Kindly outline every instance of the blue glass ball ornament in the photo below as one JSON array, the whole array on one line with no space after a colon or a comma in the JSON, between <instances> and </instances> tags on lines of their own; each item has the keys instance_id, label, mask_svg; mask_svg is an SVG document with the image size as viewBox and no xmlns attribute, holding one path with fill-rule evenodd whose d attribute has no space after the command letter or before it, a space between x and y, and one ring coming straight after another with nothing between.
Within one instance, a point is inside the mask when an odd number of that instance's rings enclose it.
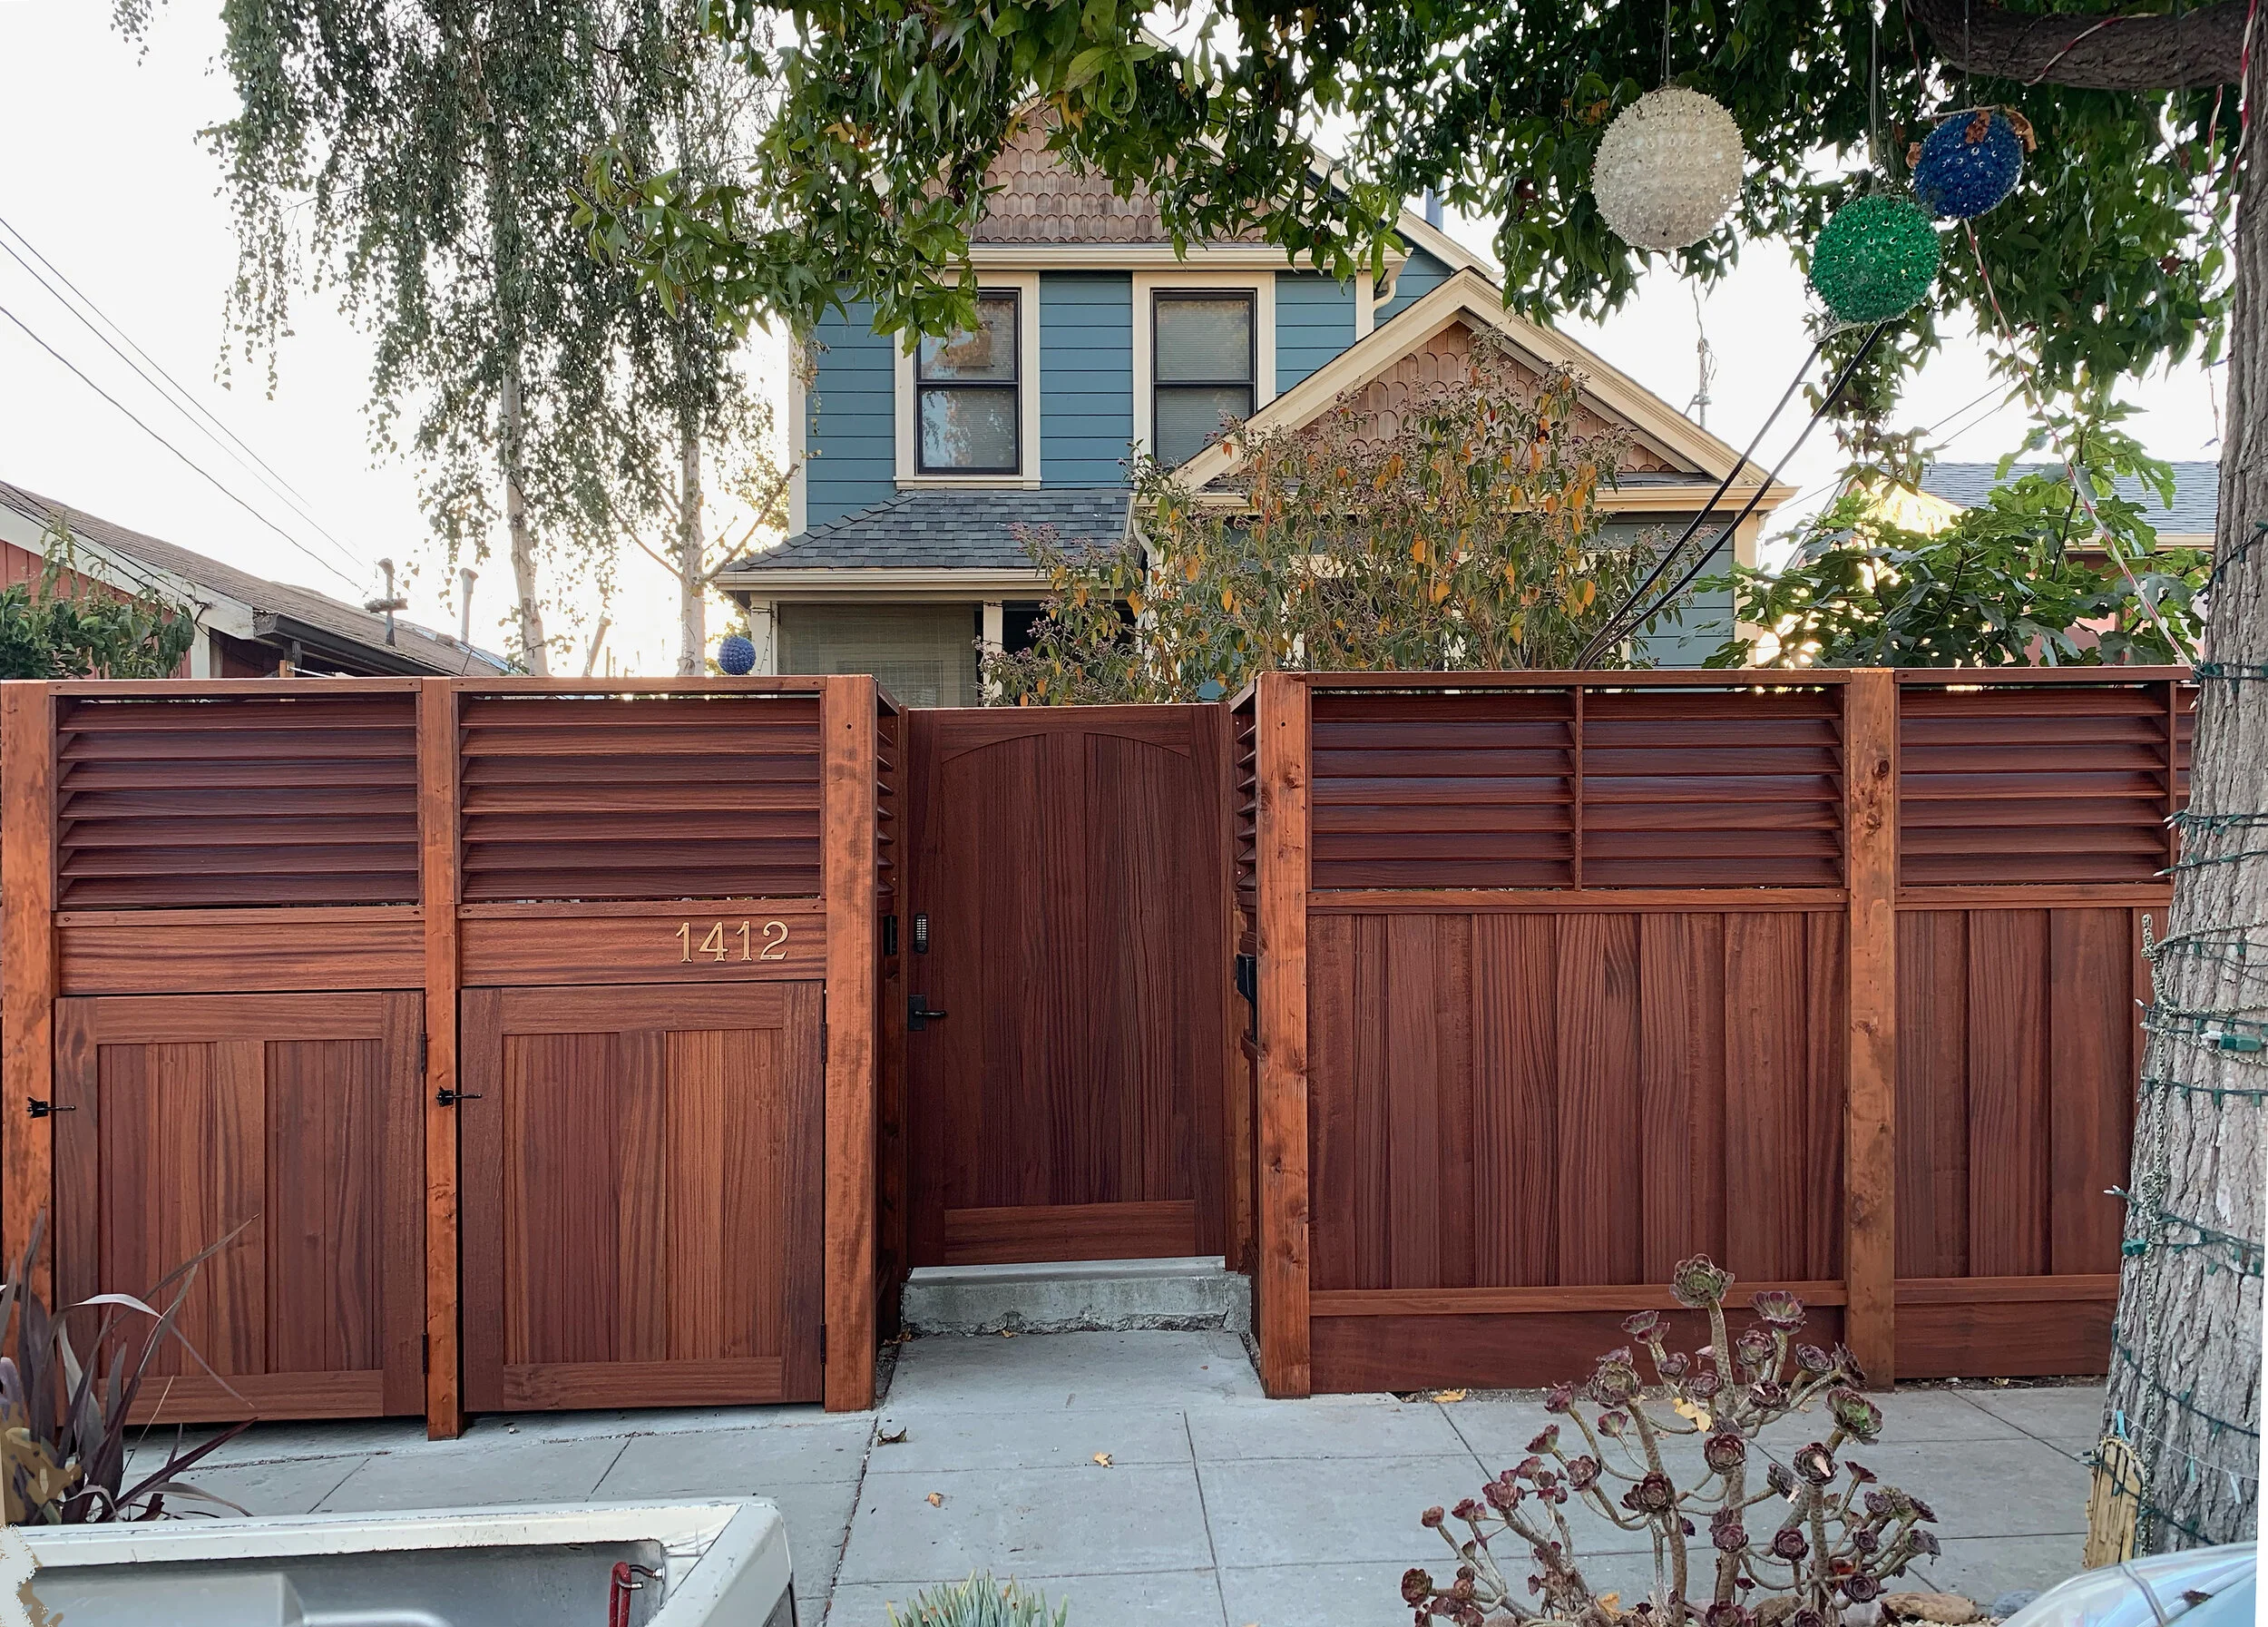
<instances>
[{"instance_id":1,"label":"blue glass ball ornament","mask_svg":"<svg viewBox=\"0 0 2268 1627\"><path fill-rule=\"evenodd\" d=\"M751 641L744 636L733 633L719 641L716 660L719 667L725 674L738 676L751 673L756 662L756 650Z\"/></svg>"},{"instance_id":2,"label":"blue glass ball ornament","mask_svg":"<svg viewBox=\"0 0 2268 1627\"><path fill-rule=\"evenodd\" d=\"M1920 145L1912 164L1912 189L1921 204L1937 218L1966 220L1983 215L2006 198L2021 177L2028 128L2021 130L2004 110L1988 108L1943 119Z\"/></svg>"}]
</instances>

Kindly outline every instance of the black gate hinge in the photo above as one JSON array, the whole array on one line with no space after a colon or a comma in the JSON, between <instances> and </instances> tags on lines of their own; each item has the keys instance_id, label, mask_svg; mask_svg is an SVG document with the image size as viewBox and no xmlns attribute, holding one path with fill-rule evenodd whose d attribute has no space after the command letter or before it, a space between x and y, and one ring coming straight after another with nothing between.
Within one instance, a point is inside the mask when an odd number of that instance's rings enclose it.
<instances>
[{"instance_id":1,"label":"black gate hinge","mask_svg":"<svg viewBox=\"0 0 2268 1627\"><path fill-rule=\"evenodd\" d=\"M48 1101L33 1097L26 1097L27 1115L34 1121L50 1117L53 1113L76 1111L75 1104L54 1104Z\"/></svg>"}]
</instances>

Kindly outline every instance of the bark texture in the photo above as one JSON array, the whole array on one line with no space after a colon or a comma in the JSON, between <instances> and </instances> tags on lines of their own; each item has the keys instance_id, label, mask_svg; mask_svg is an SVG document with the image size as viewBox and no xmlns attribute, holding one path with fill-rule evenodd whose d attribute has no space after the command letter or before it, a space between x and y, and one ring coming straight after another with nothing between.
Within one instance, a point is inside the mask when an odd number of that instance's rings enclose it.
<instances>
[{"instance_id":1,"label":"bark texture","mask_svg":"<svg viewBox=\"0 0 2268 1627\"><path fill-rule=\"evenodd\" d=\"M2262 1034L2268 1009L2268 195L2263 195L2263 107L2268 107L2268 53L2253 54L2244 95L2254 114L2244 141L2234 248L2235 269L2215 554L2222 574L2212 596L2204 658L2185 858L2195 862L2177 869L2166 941L2155 964L2156 1005L2139 1089L2126 1239L2109 1383L2110 1423L2122 1422L2145 1466L2143 1542L2149 1550L2252 1540L2256 1530L2259 1457L2264 1097L2239 1093L2268 1091L2268 1052L2229 1051L2203 1034L2228 1017L2240 1043Z\"/></svg>"},{"instance_id":2,"label":"bark texture","mask_svg":"<svg viewBox=\"0 0 2268 1627\"><path fill-rule=\"evenodd\" d=\"M541 605L538 562L520 476L524 423L521 383L516 368L506 372L501 391L502 456L510 558L516 597L516 614L523 662L531 674L548 675L548 651Z\"/></svg>"},{"instance_id":3,"label":"bark texture","mask_svg":"<svg viewBox=\"0 0 2268 1627\"><path fill-rule=\"evenodd\" d=\"M680 652L678 665L679 676L701 674L706 665L706 606L705 542L702 530L703 500L699 439L697 431L689 426L680 428L680 463L675 549L679 586Z\"/></svg>"},{"instance_id":4,"label":"bark texture","mask_svg":"<svg viewBox=\"0 0 2268 1627\"><path fill-rule=\"evenodd\" d=\"M2175 11L2136 15L2073 13L2020 14L1960 0L1903 0L1908 16L1928 32L1940 56L1956 70L1993 78L2105 90L2153 91L2233 83L2238 79L2248 0L2231 0Z\"/></svg>"}]
</instances>

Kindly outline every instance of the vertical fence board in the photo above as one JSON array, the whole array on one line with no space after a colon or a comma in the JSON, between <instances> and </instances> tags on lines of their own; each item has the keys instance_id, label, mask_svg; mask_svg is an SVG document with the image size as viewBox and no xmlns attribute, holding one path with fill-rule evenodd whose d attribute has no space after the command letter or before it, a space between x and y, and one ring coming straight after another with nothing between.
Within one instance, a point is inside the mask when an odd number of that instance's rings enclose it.
<instances>
[{"instance_id":1,"label":"vertical fence board","mask_svg":"<svg viewBox=\"0 0 2268 1627\"><path fill-rule=\"evenodd\" d=\"M1907 1279L1967 1275L1969 1259L1968 914L1959 910L1914 910L1900 914L1897 965L1897 1275Z\"/></svg>"},{"instance_id":2,"label":"vertical fence board","mask_svg":"<svg viewBox=\"0 0 2268 1627\"><path fill-rule=\"evenodd\" d=\"M1309 693L1301 679L1272 673L1260 679L1257 698L1258 772L1258 942L1260 961L1259 1259L1255 1289L1263 1383L1271 1396L1299 1397L1310 1392L1307 923L1309 815Z\"/></svg>"},{"instance_id":3,"label":"vertical fence board","mask_svg":"<svg viewBox=\"0 0 2268 1627\"><path fill-rule=\"evenodd\" d=\"M1555 969L1558 958L1559 923L1553 916L1491 915L1473 918L1474 1191L1475 1281L1481 1286L1534 1286L1555 1281L1560 1223L1557 1150L1560 1132Z\"/></svg>"},{"instance_id":4,"label":"vertical fence board","mask_svg":"<svg viewBox=\"0 0 2268 1627\"><path fill-rule=\"evenodd\" d=\"M827 924L826 996L840 1017L826 1027L825 1071L825 1395L827 1410L860 1410L873 1404L875 1336L875 1106L873 1087L875 1039L871 1021L876 943L875 916L875 691L872 677L829 678L822 698L822 888Z\"/></svg>"},{"instance_id":5,"label":"vertical fence board","mask_svg":"<svg viewBox=\"0 0 2268 1627\"><path fill-rule=\"evenodd\" d=\"M418 811L424 942L425 1068L421 1091L425 1182L425 1409L430 1439L455 1438L464 1430L465 1407L462 1387L459 1171L460 1151L458 1110L441 1103L441 1092L472 1088L459 1083L459 1018L460 955L457 907L460 889L457 695L449 680L421 680L417 701Z\"/></svg>"},{"instance_id":6,"label":"vertical fence board","mask_svg":"<svg viewBox=\"0 0 2268 1627\"><path fill-rule=\"evenodd\" d=\"M1846 876L1849 894L1845 1034L1847 1050L1843 1107L1845 1339L1872 1383L1894 1384L1897 1187L1898 926L1895 905L1898 824L1898 696L1892 673L1872 670L1855 672L1843 692Z\"/></svg>"},{"instance_id":7,"label":"vertical fence board","mask_svg":"<svg viewBox=\"0 0 2268 1627\"><path fill-rule=\"evenodd\" d=\"M1560 1221L1558 1282L1618 1283L1637 1281L1642 1269L1641 1210L1631 1187L1634 1156L1642 1143L1638 1082L1639 1025L1637 919L1628 914L1586 914L1561 921L1558 1046L1559 1101L1558 1185Z\"/></svg>"},{"instance_id":8,"label":"vertical fence board","mask_svg":"<svg viewBox=\"0 0 2268 1627\"><path fill-rule=\"evenodd\" d=\"M1970 926L1970 1269L1978 1276L2033 1275L2048 1270L2046 985L2048 911L2004 909L1972 911Z\"/></svg>"},{"instance_id":9,"label":"vertical fence board","mask_svg":"<svg viewBox=\"0 0 2268 1627\"><path fill-rule=\"evenodd\" d=\"M2053 912L2049 923L2048 1000L2048 1271L2058 1274L2111 1273L2118 1269L2124 1207L2105 1190L2124 1183L2130 1131L2133 1020L2121 997L2127 985L2131 911L2120 909L2065 909Z\"/></svg>"},{"instance_id":10,"label":"vertical fence board","mask_svg":"<svg viewBox=\"0 0 2268 1627\"><path fill-rule=\"evenodd\" d=\"M0 994L0 1229L10 1271L24 1254L37 1218L49 1204L53 1191L54 1118L31 1119L25 1103L54 1099L53 1009L56 991L52 917L55 886L54 701L47 685L12 681L0 686L0 965L6 975ZM33 1262L33 1289L54 1304L51 1248Z\"/></svg>"}]
</instances>

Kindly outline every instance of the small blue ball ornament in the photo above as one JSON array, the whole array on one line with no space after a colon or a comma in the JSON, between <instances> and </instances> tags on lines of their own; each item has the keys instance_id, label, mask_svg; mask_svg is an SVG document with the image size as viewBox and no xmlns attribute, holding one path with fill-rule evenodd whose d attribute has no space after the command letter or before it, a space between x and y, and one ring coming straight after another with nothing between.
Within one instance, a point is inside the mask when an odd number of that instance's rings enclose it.
<instances>
[{"instance_id":1,"label":"small blue ball ornament","mask_svg":"<svg viewBox=\"0 0 2268 1627\"><path fill-rule=\"evenodd\" d=\"M1986 213L2007 197L2021 177L2025 152L2032 139L2028 123L1999 108L1985 108L1943 119L1915 151L1912 162L1912 186L1916 198L1934 217L1967 221Z\"/></svg>"},{"instance_id":2,"label":"small blue ball ornament","mask_svg":"<svg viewBox=\"0 0 2268 1627\"><path fill-rule=\"evenodd\" d=\"M751 641L745 636L734 634L723 638L718 646L717 663L723 673L736 676L746 675L752 671L756 660L756 650Z\"/></svg>"}]
</instances>

